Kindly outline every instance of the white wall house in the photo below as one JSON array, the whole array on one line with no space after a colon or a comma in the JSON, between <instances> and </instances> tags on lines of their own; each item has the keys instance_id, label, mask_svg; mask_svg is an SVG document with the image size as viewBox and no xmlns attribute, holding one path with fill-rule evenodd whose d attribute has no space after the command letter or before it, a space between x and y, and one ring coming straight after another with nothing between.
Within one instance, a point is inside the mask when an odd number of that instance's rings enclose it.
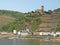
<instances>
[{"instance_id":1,"label":"white wall house","mask_svg":"<svg viewBox=\"0 0 60 45\"><path fill-rule=\"evenodd\" d=\"M54 32L50 32L49 36L50 35L55 37L56 35L56 33Z\"/></svg>"},{"instance_id":2,"label":"white wall house","mask_svg":"<svg viewBox=\"0 0 60 45\"><path fill-rule=\"evenodd\" d=\"M28 35L28 33L21 33L21 35Z\"/></svg>"},{"instance_id":3,"label":"white wall house","mask_svg":"<svg viewBox=\"0 0 60 45\"><path fill-rule=\"evenodd\" d=\"M29 34L26 30L22 30L20 34L23 35L29 35Z\"/></svg>"},{"instance_id":4,"label":"white wall house","mask_svg":"<svg viewBox=\"0 0 60 45\"><path fill-rule=\"evenodd\" d=\"M13 30L13 34L17 34L17 31L15 30Z\"/></svg>"},{"instance_id":5,"label":"white wall house","mask_svg":"<svg viewBox=\"0 0 60 45\"><path fill-rule=\"evenodd\" d=\"M60 35L60 32L56 32L56 35Z\"/></svg>"},{"instance_id":6,"label":"white wall house","mask_svg":"<svg viewBox=\"0 0 60 45\"><path fill-rule=\"evenodd\" d=\"M49 32L40 32L40 35L49 35L51 33Z\"/></svg>"},{"instance_id":7,"label":"white wall house","mask_svg":"<svg viewBox=\"0 0 60 45\"><path fill-rule=\"evenodd\" d=\"M19 31L16 33L19 35L22 33Z\"/></svg>"}]
</instances>

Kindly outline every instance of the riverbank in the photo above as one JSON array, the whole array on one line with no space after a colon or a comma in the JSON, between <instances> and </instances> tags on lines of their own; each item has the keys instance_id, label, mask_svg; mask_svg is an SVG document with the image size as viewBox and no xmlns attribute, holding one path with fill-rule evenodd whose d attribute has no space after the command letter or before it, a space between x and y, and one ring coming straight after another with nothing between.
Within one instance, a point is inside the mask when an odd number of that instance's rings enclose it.
<instances>
[{"instance_id":1,"label":"riverbank","mask_svg":"<svg viewBox=\"0 0 60 45\"><path fill-rule=\"evenodd\" d=\"M60 37L58 38L53 37L51 38L46 38L46 35L44 39L42 35L42 37L40 36L31 36L33 35L23 36L13 35L9 34L11 35L0 35L0 39L33 39L33 40L37 39L41 41L54 41L52 42L56 41L60 41Z\"/></svg>"},{"instance_id":2,"label":"riverbank","mask_svg":"<svg viewBox=\"0 0 60 45\"><path fill-rule=\"evenodd\" d=\"M13 40L17 39L20 40L18 39L25 40L34 40L45 41L50 41L55 42L59 41L60 43L60 38L55 39L57 38L53 39L54 38L49 39L45 39L35 38L0 38L3 39L8 39L12 40L15 39Z\"/></svg>"}]
</instances>

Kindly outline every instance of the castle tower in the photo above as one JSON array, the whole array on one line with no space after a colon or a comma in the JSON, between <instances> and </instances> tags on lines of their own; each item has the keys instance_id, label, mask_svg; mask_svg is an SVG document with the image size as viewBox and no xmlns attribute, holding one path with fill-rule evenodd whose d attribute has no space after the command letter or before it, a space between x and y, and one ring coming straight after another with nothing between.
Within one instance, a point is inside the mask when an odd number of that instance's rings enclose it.
<instances>
[{"instance_id":1,"label":"castle tower","mask_svg":"<svg viewBox=\"0 0 60 45\"><path fill-rule=\"evenodd\" d=\"M44 6L41 6L41 8L36 10L36 13L43 14L44 14Z\"/></svg>"},{"instance_id":2,"label":"castle tower","mask_svg":"<svg viewBox=\"0 0 60 45\"><path fill-rule=\"evenodd\" d=\"M41 12L39 13L44 14L44 6L41 6Z\"/></svg>"}]
</instances>

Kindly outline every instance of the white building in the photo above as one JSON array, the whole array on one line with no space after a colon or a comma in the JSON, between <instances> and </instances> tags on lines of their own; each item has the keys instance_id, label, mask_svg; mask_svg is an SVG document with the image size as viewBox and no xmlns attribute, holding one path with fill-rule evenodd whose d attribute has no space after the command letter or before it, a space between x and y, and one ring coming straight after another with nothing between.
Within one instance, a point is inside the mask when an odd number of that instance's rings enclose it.
<instances>
[{"instance_id":1,"label":"white building","mask_svg":"<svg viewBox=\"0 0 60 45\"><path fill-rule=\"evenodd\" d=\"M60 32L56 32L56 35L60 35Z\"/></svg>"},{"instance_id":2,"label":"white building","mask_svg":"<svg viewBox=\"0 0 60 45\"><path fill-rule=\"evenodd\" d=\"M24 30L22 30L20 34L23 35L28 35L29 34L28 31Z\"/></svg>"},{"instance_id":3,"label":"white building","mask_svg":"<svg viewBox=\"0 0 60 45\"><path fill-rule=\"evenodd\" d=\"M27 32L30 32L29 29L26 29Z\"/></svg>"},{"instance_id":4,"label":"white building","mask_svg":"<svg viewBox=\"0 0 60 45\"><path fill-rule=\"evenodd\" d=\"M17 32L19 36L21 33L20 31Z\"/></svg>"},{"instance_id":5,"label":"white building","mask_svg":"<svg viewBox=\"0 0 60 45\"><path fill-rule=\"evenodd\" d=\"M15 30L13 30L13 34L17 34L17 31Z\"/></svg>"},{"instance_id":6,"label":"white building","mask_svg":"<svg viewBox=\"0 0 60 45\"><path fill-rule=\"evenodd\" d=\"M49 35L51 33L49 32L40 32L40 35Z\"/></svg>"}]
</instances>

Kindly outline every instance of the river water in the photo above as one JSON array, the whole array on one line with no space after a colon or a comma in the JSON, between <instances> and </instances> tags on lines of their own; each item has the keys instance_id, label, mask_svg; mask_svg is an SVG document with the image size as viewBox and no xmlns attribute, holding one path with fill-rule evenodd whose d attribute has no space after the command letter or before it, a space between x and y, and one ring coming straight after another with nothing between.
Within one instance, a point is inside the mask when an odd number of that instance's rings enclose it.
<instances>
[{"instance_id":1,"label":"river water","mask_svg":"<svg viewBox=\"0 0 60 45\"><path fill-rule=\"evenodd\" d=\"M60 45L60 42L58 41L52 42L54 41L40 41L40 39L0 39L0 45Z\"/></svg>"}]
</instances>

